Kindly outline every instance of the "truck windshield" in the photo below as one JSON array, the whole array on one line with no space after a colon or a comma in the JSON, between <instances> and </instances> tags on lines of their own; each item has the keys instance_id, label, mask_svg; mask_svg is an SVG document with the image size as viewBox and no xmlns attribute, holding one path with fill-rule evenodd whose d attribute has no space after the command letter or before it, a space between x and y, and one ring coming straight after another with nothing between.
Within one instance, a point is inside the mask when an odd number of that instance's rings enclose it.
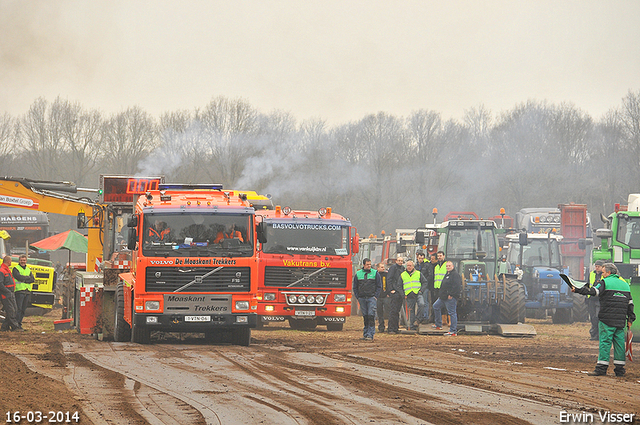
<instances>
[{"instance_id":1,"label":"truck windshield","mask_svg":"<svg viewBox=\"0 0 640 425\"><path fill-rule=\"evenodd\" d=\"M330 224L303 223L299 222L292 223L274 222L267 222L267 241L262 248L265 253L281 254L326 255L349 255L349 226L345 226Z\"/></svg>"},{"instance_id":2,"label":"truck windshield","mask_svg":"<svg viewBox=\"0 0 640 425\"><path fill-rule=\"evenodd\" d=\"M529 239L528 245L524 246L522 264L520 264L519 260L520 244L516 242L511 242L510 244L508 260L510 264L515 264L527 266L540 266L561 267L559 246L556 240L551 239L551 257L549 257L549 241L546 239Z\"/></svg>"},{"instance_id":3,"label":"truck windshield","mask_svg":"<svg viewBox=\"0 0 640 425\"><path fill-rule=\"evenodd\" d=\"M627 245L631 248L640 249L640 217L623 217L619 216L618 221L616 240L621 243Z\"/></svg>"},{"instance_id":4,"label":"truck windshield","mask_svg":"<svg viewBox=\"0 0 640 425\"><path fill-rule=\"evenodd\" d=\"M149 256L251 256L253 252L253 215L246 214L214 213L166 213L158 214L148 213L144 216L143 237L143 255Z\"/></svg>"}]
</instances>

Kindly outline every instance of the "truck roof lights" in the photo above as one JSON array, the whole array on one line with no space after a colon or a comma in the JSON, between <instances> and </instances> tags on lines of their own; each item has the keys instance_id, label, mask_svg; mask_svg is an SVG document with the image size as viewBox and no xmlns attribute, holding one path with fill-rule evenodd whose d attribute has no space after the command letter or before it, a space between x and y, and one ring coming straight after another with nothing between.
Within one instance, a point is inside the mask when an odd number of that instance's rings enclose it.
<instances>
[{"instance_id":1,"label":"truck roof lights","mask_svg":"<svg viewBox=\"0 0 640 425\"><path fill-rule=\"evenodd\" d=\"M159 190L185 191L190 190L222 190L224 185L220 184L177 184L171 183L167 184L163 183L158 185Z\"/></svg>"},{"instance_id":2,"label":"truck roof lights","mask_svg":"<svg viewBox=\"0 0 640 425\"><path fill-rule=\"evenodd\" d=\"M281 210L284 215L288 215L290 214L292 210L291 207L287 206L286 206L281 209L283 210Z\"/></svg>"},{"instance_id":3,"label":"truck roof lights","mask_svg":"<svg viewBox=\"0 0 640 425\"><path fill-rule=\"evenodd\" d=\"M322 217L326 215L327 213L327 209L323 207L318 210L318 214Z\"/></svg>"}]
</instances>

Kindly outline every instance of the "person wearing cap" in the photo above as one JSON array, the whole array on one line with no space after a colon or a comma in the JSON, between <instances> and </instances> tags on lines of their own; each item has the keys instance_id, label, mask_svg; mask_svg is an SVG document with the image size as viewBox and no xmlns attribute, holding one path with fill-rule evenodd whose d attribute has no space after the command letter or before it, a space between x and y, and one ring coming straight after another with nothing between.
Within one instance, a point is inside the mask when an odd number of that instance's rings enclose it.
<instances>
[{"instance_id":1,"label":"person wearing cap","mask_svg":"<svg viewBox=\"0 0 640 425\"><path fill-rule=\"evenodd\" d=\"M590 340L595 341L599 341L599 321L598 316L600 308L600 302L599 297L593 296L587 296L587 306L591 324L590 332ZM599 283L602 277L602 267L605 263L605 260L596 260L594 268L589 274L588 287L592 287Z\"/></svg>"},{"instance_id":2,"label":"person wearing cap","mask_svg":"<svg viewBox=\"0 0 640 425\"><path fill-rule=\"evenodd\" d=\"M571 291L584 295L596 296L600 298L599 325L599 353L597 363L594 371L589 373L590 376L602 376L606 374L610 361L610 353L612 345L614 349L614 371L616 376L621 377L625 374L626 355L625 350L625 326L630 327L635 320L634 307L629 284L625 280L618 276L618 271L615 265L611 263L605 263L602 267L602 279L592 287L585 286L578 288L572 285Z\"/></svg>"}]
</instances>

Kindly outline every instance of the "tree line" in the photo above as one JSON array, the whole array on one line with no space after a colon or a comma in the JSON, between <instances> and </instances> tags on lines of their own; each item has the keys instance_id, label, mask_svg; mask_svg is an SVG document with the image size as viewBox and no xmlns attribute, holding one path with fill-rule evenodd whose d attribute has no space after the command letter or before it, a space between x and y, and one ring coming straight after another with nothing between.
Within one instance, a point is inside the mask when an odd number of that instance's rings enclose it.
<instances>
[{"instance_id":1,"label":"tree line","mask_svg":"<svg viewBox=\"0 0 640 425\"><path fill-rule=\"evenodd\" d=\"M586 203L593 217L610 213L616 201L625 204L628 194L640 191L640 92L629 91L619 105L597 120L570 103L553 104L532 100L495 115L483 106L467 109L462 120L444 119L438 111L422 109L402 118L385 112L368 115L359 120L331 127L320 118L299 122L289 112L261 112L244 99L214 98L203 108L167 112L157 119L137 106L109 115L58 97L52 102L37 98L26 113L20 116L0 115L0 174L43 180L73 181L80 187L97 187L100 174L165 175L167 182L200 183L221 183L226 187L271 194L276 204L313 210L326 206L350 218L362 235L422 225L433 220L432 209L437 207L440 220L448 211L474 211L484 217L497 215L502 206L511 217L524 207L552 207L568 202Z\"/></svg>"}]
</instances>

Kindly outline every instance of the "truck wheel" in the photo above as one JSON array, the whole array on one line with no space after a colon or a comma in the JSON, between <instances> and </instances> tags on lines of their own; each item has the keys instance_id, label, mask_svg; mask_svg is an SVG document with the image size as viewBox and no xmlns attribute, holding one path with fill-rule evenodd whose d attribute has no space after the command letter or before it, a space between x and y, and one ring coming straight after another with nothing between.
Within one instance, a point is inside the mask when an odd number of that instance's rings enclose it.
<instances>
[{"instance_id":1,"label":"truck wheel","mask_svg":"<svg viewBox=\"0 0 640 425\"><path fill-rule=\"evenodd\" d=\"M124 320L124 287L122 282L119 282L116 289L115 306L114 337L114 341L119 342L126 342L131 340L131 329L129 324ZM79 320L78 325L79 327Z\"/></svg>"},{"instance_id":2,"label":"truck wheel","mask_svg":"<svg viewBox=\"0 0 640 425\"><path fill-rule=\"evenodd\" d=\"M343 323L329 323L326 325L328 331L342 331L343 329Z\"/></svg>"},{"instance_id":3,"label":"truck wheel","mask_svg":"<svg viewBox=\"0 0 640 425\"><path fill-rule=\"evenodd\" d=\"M589 317L587 301L586 297L579 295L574 295L572 298L572 320L575 322L589 322Z\"/></svg>"},{"instance_id":4,"label":"truck wheel","mask_svg":"<svg viewBox=\"0 0 640 425\"><path fill-rule=\"evenodd\" d=\"M504 297L500 304L499 313L499 323L508 324L516 324L525 314L525 300L524 293L519 282L513 279L506 279Z\"/></svg>"},{"instance_id":5,"label":"truck wheel","mask_svg":"<svg viewBox=\"0 0 640 425\"><path fill-rule=\"evenodd\" d=\"M150 344L150 329L144 327L136 326L134 320L134 324L132 328L131 335L131 342L142 344Z\"/></svg>"},{"instance_id":6,"label":"truck wheel","mask_svg":"<svg viewBox=\"0 0 640 425\"><path fill-rule=\"evenodd\" d=\"M571 323L571 309L569 308L563 308L559 309L556 309L555 313L553 314L552 319L553 324L566 324Z\"/></svg>"},{"instance_id":7,"label":"truck wheel","mask_svg":"<svg viewBox=\"0 0 640 425\"><path fill-rule=\"evenodd\" d=\"M249 346L251 338L251 328L245 327L234 330L233 339L233 344L243 346Z\"/></svg>"}]
</instances>

